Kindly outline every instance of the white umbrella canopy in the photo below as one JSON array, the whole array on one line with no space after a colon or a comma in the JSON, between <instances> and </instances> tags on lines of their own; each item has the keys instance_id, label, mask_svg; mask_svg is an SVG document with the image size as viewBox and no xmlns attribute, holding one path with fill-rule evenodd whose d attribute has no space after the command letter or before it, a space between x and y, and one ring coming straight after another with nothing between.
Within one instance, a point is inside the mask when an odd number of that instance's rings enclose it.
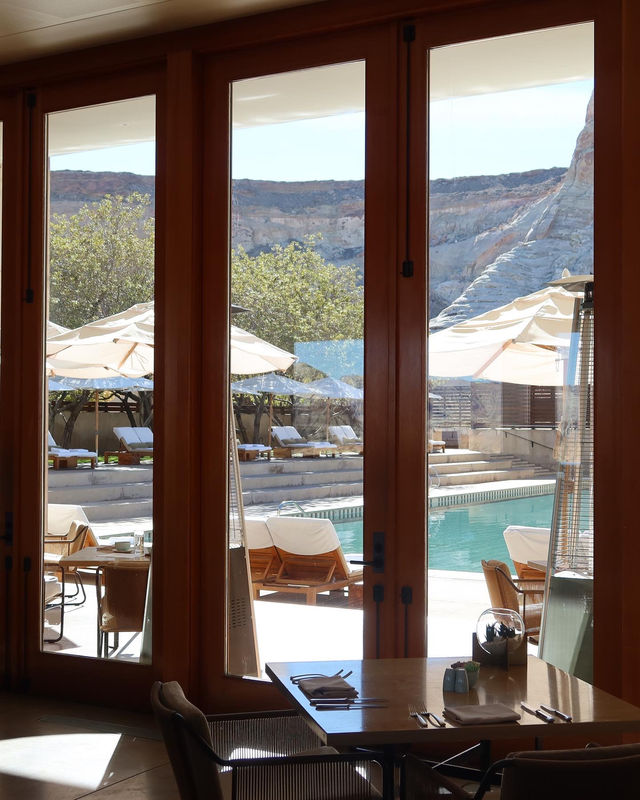
<instances>
[{"instance_id":1,"label":"white umbrella canopy","mask_svg":"<svg viewBox=\"0 0 640 800\"><path fill-rule=\"evenodd\" d=\"M571 342L576 295L558 286L551 286L516 300L505 305L428 336L430 376L445 377L469 377L520 384L561 386L565 381L566 356Z\"/></svg>"},{"instance_id":2,"label":"white umbrella canopy","mask_svg":"<svg viewBox=\"0 0 640 800\"><path fill-rule=\"evenodd\" d=\"M330 376L305 384L314 394L333 399L349 399L360 400L364 398L364 390Z\"/></svg>"},{"instance_id":3,"label":"white umbrella canopy","mask_svg":"<svg viewBox=\"0 0 640 800\"><path fill-rule=\"evenodd\" d=\"M296 356L236 326L231 325L230 336L230 373L237 375L244 375L264 373L276 370L284 371L296 361L298 360ZM293 392L282 392L288 394ZM280 378L285 376L275 376ZM264 391L260 389L256 391Z\"/></svg>"},{"instance_id":4,"label":"white umbrella canopy","mask_svg":"<svg viewBox=\"0 0 640 800\"><path fill-rule=\"evenodd\" d=\"M47 374L74 377L104 377L109 374L130 377L140 377L154 372L154 303L137 304L122 312L84 325L51 338L47 342Z\"/></svg>"},{"instance_id":5,"label":"white umbrella canopy","mask_svg":"<svg viewBox=\"0 0 640 800\"><path fill-rule=\"evenodd\" d=\"M47 342L47 374L51 376L64 376L82 378L121 376L137 378L154 372L154 301L135 305L125 311L49 338ZM233 374L254 374L276 370L284 370L297 360L296 356L269 343L262 339L235 326L231 326L230 343L230 369Z\"/></svg>"},{"instance_id":6,"label":"white umbrella canopy","mask_svg":"<svg viewBox=\"0 0 640 800\"><path fill-rule=\"evenodd\" d=\"M256 375L255 377L232 383L231 386L233 392L238 393L244 392L253 394L260 393L265 393L273 395L291 395L308 396L314 393L308 388L309 384L302 383L272 372L273 373Z\"/></svg>"}]
</instances>

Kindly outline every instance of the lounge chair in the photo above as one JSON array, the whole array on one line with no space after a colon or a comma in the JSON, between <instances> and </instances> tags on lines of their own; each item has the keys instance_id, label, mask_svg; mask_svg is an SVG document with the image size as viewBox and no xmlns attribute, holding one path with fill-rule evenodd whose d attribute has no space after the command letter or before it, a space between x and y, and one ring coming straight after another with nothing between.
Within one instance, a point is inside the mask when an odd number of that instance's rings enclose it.
<instances>
[{"instance_id":1,"label":"lounge chair","mask_svg":"<svg viewBox=\"0 0 640 800\"><path fill-rule=\"evenodd\" d=\"M336 445L326 441L309 441L304 439L293 426L275 426L271 428L272 436L275 441L275 446L272 451L276 457L291 458L295 453L304 456L318 457L324 452L325 454L329 453L334 457L337 450Z\"/></svg>"},{"instance_id":2,"label":"lounge chair","mask_svg":"<svg viewBox=\"0 0 640 800\"><path fill-rule=\"evenodd\" d=\"M259 599L261 591L305 594L306 604L315 605L319 593L336 593L347 596L350 605L361 605L363 572L359 570L349 570L334 524L330 520L305 517L290 517L274 516L247 526L247 538L252 574L254 598ZM277 556L266 562L272 554L269 538Z\"/></svg>"},{"instance_id":3,"label":"lounge chair","mask_svg":"<svg viewBox=\"0 0 640 800\"><path fill-rule=\"evenodd\" d=\"M97 453L84 449L77 448L73 449L67 449L58 447L51 433L52 432L48 432L48 460L53 461L53 469L76 468L78 464L78 460L90 460L92 469L97 466Z\"/></svg>"},{"instance_id":4,"label":"lounge chair","mask_svg":"<svg viewBox=\"0 0 640 800\"><path fill-rule=\"evenodd\" d=\"M347 425L342 425L338 426L329 426L329 437L332 442L336 444L340 452L353 452L362 454L364 449L363 441L357 437L351 426Z\"/></svg>"},{"instance_id":5,"label":"lounge chair","mask_svg":"<svg viewBox=\"0 0 640 800\"><path fill-rule=\"evenodd\" d=\"M531 580L544 581L546 570L536 568L529 566L529 562L537 562L546 564L548 557L550 529L546 528L510 525L503 532L503 536L512 561L519 579L524 580Z\"/></svg>"},{"instance_id":6,"label":"lounge chair","mask_svg":"<svg viewBox=\"0 0 640 800\"><path fill-rule=\"evenodd\" d=\"M264 455L269 461L271 458L272 448L262 444L238 444L237 446L239 461L250 461Z\"/></svg>"},{"instance_id":7,"label":"lounge chair","mask_svg":"<svg viewBox=\"0 0 640 800\"><path fill-rule=\"evenodd\" d=\"M506 564L498 560L481 561L492 607L514 610L521 615L525 624L525 634L533 640L536 640L540 630L543 603L541 602L544 590L544 582L513 580Z\"/></svg>"},{"instance_id":8,"label":"lounge chair","mask_svg":"<svg viewBox=\"0 0 640 800\"><path fill-rule=\"evenodd\" d=\"M113 431L119 441L120 450L116 451L108 451L104 453L104 460L107 464L111 456L117 456L119 464L129 465L140 464L140 459L144 456L153 457L153 431L147 427L114 427Z\"/></svg>"},{"instance_id":9,"label":"lounge chair","mask_svg":"<svg viewBox=\"0 0 640 800\"><path fill-rule=\"evenodd\" d=\"M431 430L429 435L428 442L428 453L434 453L439 451L443 453L445 452L446 442L443 440L441 431L435 431Z\"/></svg>"}]
</instances>

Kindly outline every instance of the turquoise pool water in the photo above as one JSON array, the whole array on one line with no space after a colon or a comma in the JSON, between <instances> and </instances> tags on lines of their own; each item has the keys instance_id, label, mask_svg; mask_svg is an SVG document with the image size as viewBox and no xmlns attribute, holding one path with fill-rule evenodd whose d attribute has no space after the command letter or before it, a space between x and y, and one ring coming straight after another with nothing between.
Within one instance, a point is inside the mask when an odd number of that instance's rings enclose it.
<instances>
[{"instance_id":1,"label":"turquoise pool water","mask_svg":"<svg viewBox=\"0 0 640 800\"><path fill-rule=\"evenodd\" d=\"M428 535L429 539L429 569L481 572L480 560L493 558L503 560L513 569L503 537L503 531L510 524L540 527L550 527L553 505L553 494L534 497L480 504L461 508L433 511L429 515ZM362 553L362 520L335 524L345 554Z\"/></svg>"}]
</instances>

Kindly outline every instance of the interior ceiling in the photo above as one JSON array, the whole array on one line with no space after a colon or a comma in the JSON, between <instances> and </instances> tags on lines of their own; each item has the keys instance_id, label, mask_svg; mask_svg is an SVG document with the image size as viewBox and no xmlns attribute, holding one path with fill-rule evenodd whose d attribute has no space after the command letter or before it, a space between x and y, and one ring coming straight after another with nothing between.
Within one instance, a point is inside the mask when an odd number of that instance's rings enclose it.
<instances>
[{"instance_id":1,"label":"interior ceiling","mask_svg":"<svg viewBox=\"0 0 640 800\"><path fill-rule=\"evenodd\" d=\"M0 0L0 65L101 44L186 28L273 10L308 4L315 0Z\"/></svg>"},{"instance_id":2,"label":"interior ceiling","mask_svg":"<svg viewBox=\"0 0 640 800\"><path fill-rule=\"evenodd\" d=\"M593 25L588 23L444 47L431 51L431 101L563 83L593 78ZM240 81L233 85L233 122L237 127L246 127L322 117L364 110L365 71L363 62L351 62ZM153 140L155 126L154 99L146 97L103 106L94 106L50 115L49 135L50 153L56 154Z\"/></svg>"}]
</instances>

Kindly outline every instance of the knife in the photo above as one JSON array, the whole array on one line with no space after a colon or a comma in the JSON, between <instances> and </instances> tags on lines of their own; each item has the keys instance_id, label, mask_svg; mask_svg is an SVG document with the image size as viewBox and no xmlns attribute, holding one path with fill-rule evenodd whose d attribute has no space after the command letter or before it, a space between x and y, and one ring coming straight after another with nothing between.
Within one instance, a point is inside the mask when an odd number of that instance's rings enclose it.
<instances>
[{"instance_id":1,"label":"knife","mask_svg":"<svg viewBox=\"0 0 640 800\"><path fill-rule=\"evenodd\" d=\"M540 706L541 709L549 713L554 714L563 720L568 722L572 721L572 716L555 708L546 705L541 703Z\"/></svg>"},{"instance_id":2,"label":"knife","mask_svg":"<svg viewBox=\"0 0 640 800\"><path fill-rule=\"evenodd\" d=\"M536 716L544 721L548 723L552 723L555 721L553 716L544 712L540 708L536 709L521 701L521 708L531 714Z\"/></svg>"}]
</instances>

